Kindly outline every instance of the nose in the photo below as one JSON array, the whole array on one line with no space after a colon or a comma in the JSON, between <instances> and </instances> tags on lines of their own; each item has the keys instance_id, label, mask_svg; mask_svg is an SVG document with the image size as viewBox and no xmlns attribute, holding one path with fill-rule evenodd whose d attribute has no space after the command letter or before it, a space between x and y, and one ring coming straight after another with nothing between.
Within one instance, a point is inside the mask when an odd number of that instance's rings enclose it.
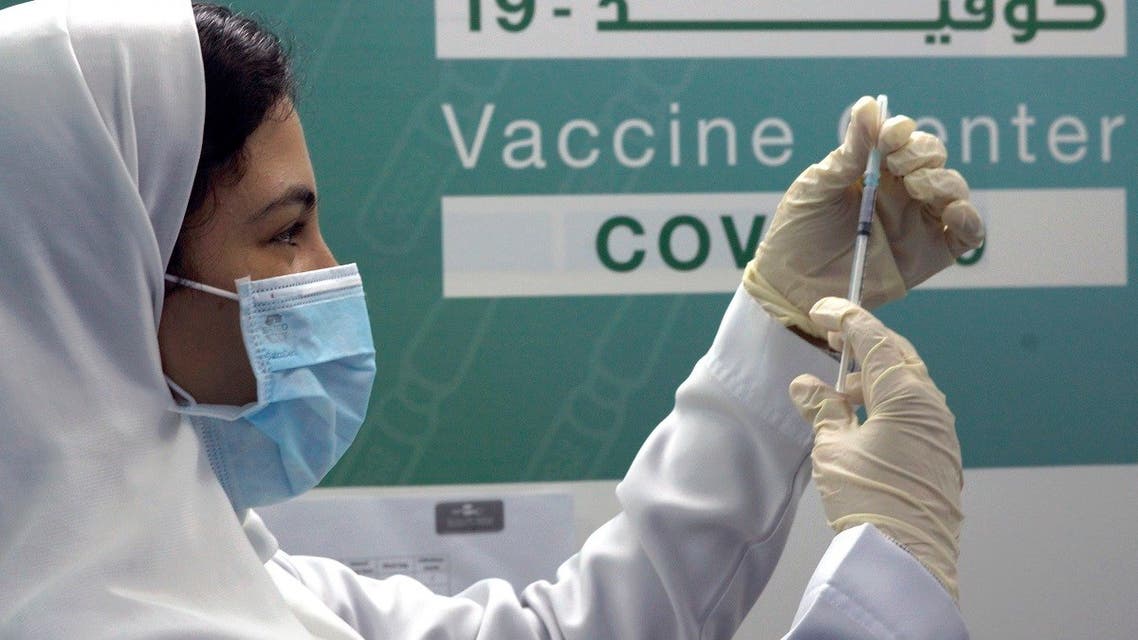
<instances>
[{"instance_id":1,"label":"nose","mask_svg":"<svg viewBox=\"0 0 1138 640\"><path fill-rule=\"evenodd\" d=\"M339 264L329 247L327 245L322 236L319 236L314 258L313 269L318 269L338 266Z\"/></svg>"}]
</instances>

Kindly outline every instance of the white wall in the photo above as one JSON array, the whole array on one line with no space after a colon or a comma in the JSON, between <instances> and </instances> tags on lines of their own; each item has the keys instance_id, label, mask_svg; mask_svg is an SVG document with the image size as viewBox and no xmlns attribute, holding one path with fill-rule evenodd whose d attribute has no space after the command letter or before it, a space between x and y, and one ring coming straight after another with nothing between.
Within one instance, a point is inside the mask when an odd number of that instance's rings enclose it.
<instances>
[{"instance_id":1,"label":"white wall","mask_svg":"<svg viewBox=\"0 0 1138 640\"><path fill-rule=\"evenodd\" d=\"M1138 631L1138 466L968 470L965 474L964 510L966 514L960 561L961 605L974 640L1135 640ZM778 639L795 611L799 592L830 537L816 492L811 486L805 494L784 557L770 585L737 637L752 640Z\"/></svg>"},{"instance_id":2,"label":"white wall","mask_svg":"<svg viewBox=\"0 0 1138 640\"><path fill-rule=\"evenodd\" d=\"M1073 639L1134 640L1138 635L1138 465L1128 466L970 470L965 472L965 524L960 565L962 605L973 638L1007 640ZM802 589L831 537L816 491L810 485L805 493L784 557L769 586L736 637L745 640L773 640L782 636L795 612ZM613 481L397 488L367 490L389 495L469 494L473 496L531 492L536 488L568 491L574 496L576 529L579 541L618 511Z\"/></svg>"}]
</instances>

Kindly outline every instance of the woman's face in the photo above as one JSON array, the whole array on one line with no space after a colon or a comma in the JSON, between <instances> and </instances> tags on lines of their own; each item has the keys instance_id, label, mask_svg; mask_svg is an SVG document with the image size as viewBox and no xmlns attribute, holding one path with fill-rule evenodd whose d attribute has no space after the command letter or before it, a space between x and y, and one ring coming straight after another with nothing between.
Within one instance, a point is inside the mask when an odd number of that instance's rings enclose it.
<instances>
[{"instance_id":1,"label":"woman's face","mask_svg":"<svg viewBox=\"0 0 1138 640\"><path fill-rule=\"evenodd\" d=\"M318 228L315 179L299 118L288 104L289 117L281 119L275 109L246 142L245 172L238 182L219 180L202 206L203 225L190 231L183 241L184 278L235 292L234 280L247 276L254 280L334 266L336 262ZM242 339L237 302L182 286L166 296L159 328L159 344L164 372L200 403L242 405L256 400L256 384Z\"/></svg>"}]
</instances>

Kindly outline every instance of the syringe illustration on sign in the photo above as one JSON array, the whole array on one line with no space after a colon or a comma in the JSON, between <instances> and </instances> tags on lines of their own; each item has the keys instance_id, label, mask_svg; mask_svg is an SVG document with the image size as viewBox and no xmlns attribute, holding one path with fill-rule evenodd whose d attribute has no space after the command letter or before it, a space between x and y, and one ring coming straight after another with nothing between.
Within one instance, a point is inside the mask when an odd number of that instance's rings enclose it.
<instances>
[{"instance_id":1,"label":"syringe illustration on sign","mask_svg":"<svg viewBox=\"0 0 1138 640\"><path fill-rule=\"evenodd\" d=\"M923 0L853 0L843 3L792 3L751 0L708 0L697 3L684 0L470 0L465 3L436 0L438 35L437 46L439 58L720 57L775 57L805 55L867 56L910 55L1034 56L1088 54L1087 46L1104 55L1125 55L1125 0ZM475 42L484 43L479 52L472 46ZM507 38L514 47L512 51L504 47Z\"/></svg>"},{"instance_id":2,"label":"syringe illustration on sign","mask_svg":"<svg viewBox=\"0 0 1138 640\"><path fill-rule=\"evenodd\" d=\"M604 475L605 465L613 463L609 458L626 427L648 430L652 425L628 424L629 404L633 397L648 384L665 351L685 302L683 298L674 298L663 311L634 298L625 298L592 345L587 374L582 382L567 393L559 410L548 427L521 477L523 481L545 481L595 479Z\"/></svg>"},{"instance_id":3,"label":"syringe illustration on sign","mask_svg":"<svg viewBox=\"0 0 1138 640\"><path fill-rule=\"evenodd\" d=\"M618 448L618 441L628 428L641 429L651 425L629 424L628 418L630 400L647 385L655 371L685 302L682 298L672 299L663 313L630 297L618 304L593 343L584 377L563 396L560 407L547 427L519 479L523 481L569 480L601 477L612 471L605 466L614 464L610 456ZM609 98L602 107L598 121L606 126L614 124L626 110L645 117L658 113L669 103L670 96L684 93L698 72L699 63L687 62L675 76L658 77L639 64L630 64L621 83L622 90ZM636 191L639 174L624 175L612 170L606 172L570 173L560 187L561 192L603 193ZM656 121L655 126L662 127L667 124Z\"/></svg>"},{"instance_id":4,"label":"syringe illustration on sign","mask_svg":"<svg viewBox=\"0 0 1138 640\"><path fill-rule=\"evenodd\" d=\"M401 258L411 254L423 241L434 215L432 211L460 167L439 160L449 142L432 123L440 102L450 101L475 104L496 98L510 79L511 65L505 64L497 71L489 82L478 83L449 65L442 70L438 79L438 86L429 94L417 102L404 122L393 146L385 153L376 155L379 165L367 182L371 185L355 212L354 223L360 239L368 243L368 249L380 255Z\"/></svg>"}]
</instances>

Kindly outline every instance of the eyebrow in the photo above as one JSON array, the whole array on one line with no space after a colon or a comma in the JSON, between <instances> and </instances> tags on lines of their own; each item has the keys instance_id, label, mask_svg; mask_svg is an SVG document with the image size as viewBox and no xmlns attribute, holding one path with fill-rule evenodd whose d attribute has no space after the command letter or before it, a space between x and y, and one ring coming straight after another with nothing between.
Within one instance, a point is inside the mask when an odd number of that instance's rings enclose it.
<instances>
[{"instance_id":1,"label":"eyebrow","mask_svg":"<svg viewBox=\"0 0 1138 640\"><path fill-rule=\"evenodd\" d=\"M252 223L258 222L267 216L275 209L287 206L300 205L307 211L313 209L317 202L317 196L309 187L297 184L292 186L283 194L249 217L247 222Z\"/></svg>"}]
</instances>

